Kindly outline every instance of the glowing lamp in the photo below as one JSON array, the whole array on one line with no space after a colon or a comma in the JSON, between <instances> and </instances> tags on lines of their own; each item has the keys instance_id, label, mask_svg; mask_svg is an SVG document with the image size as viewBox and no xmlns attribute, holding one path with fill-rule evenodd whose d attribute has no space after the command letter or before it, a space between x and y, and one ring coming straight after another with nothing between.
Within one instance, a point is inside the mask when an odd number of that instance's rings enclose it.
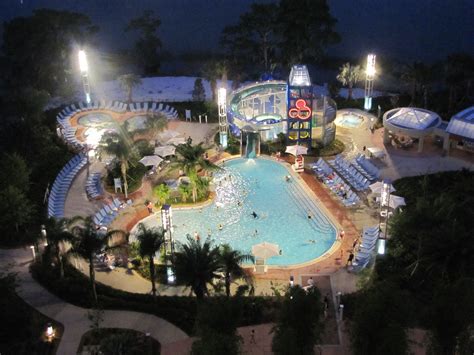
<instances>
[{"instance_id":1,"label":"glowing lamp","mask_svg":"<svg viewBox=\"0 0 474 355\"><path fill-rule=\"evenodd\" d=\"M377 244L377 252L379 255L383 255L385 254L386 240L384 239L378 239Z\"/></svg>"},{"instance_id":2,"label":"glowing lamp","mask_svg":"<svg viewBox=\"0 0 474 355\"><path fill-rule=\"evenodd\" d=\"M81 73L85 73L88 72L88 64L86 54L84 50L80 50L78 55L79 57L79 66Z\"/></svg>"},{"instance_id":3,"label":"glowing lamp","mask_svg":"<svg viewBox=\"0 0 474 355\"><path fill-rule=\"evenodd\" d=\"M47 324L47 325L45 334L48 341L52 341L55 335L55 330L52 324L50 323Z\"/></svg>"},{"instance_id":4,"label":"glowing lamp","mask_svg":"<svg viewBox=\"0 0 474 355\"><path fill-rule=\"evenodd\" d=\"M376 55L374 54L368 54L367 58L367 62L366 73L368 77L372 78L374 77L376 73L375 66Z\"/></svg>"},{"instance_id":5,"label":"glowing lamp","mask_svg":"<svg viewBox=\"0 0 474 355\"><path fill-rule=\"evenodd\" d=\"M221 106L225 105L226 103L226 88L219 88L218 91L218 105Z\"/></svg>"}]
</instances>

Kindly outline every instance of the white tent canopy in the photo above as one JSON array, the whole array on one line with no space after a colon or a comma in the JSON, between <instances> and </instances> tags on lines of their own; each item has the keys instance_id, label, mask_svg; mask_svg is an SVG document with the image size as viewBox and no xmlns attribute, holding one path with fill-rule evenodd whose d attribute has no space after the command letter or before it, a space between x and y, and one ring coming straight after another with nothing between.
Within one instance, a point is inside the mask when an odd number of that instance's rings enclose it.
<instances>
[{"instance_id":1,"label":"white tent canopy","mask_svg":"<svg viewBox=\"0 0 474 355\"><path fill-rule=\"evenodd\" d=\"M439 116L435 113L424 109L407 107L399 108L398 111L387 117L387 121L392 124L398 126L405 127L411 129L420 130L424 130L432 126L435 121L441 121ZM394 111L398 109L392 110Z\"/></svg>"},{"instance_id":2,"label":"white tent canopy","mask_svg":"<svg viewBox=\"0 0 474 355\"><path fill-rule=\"evenodd\" d=\"M146 166L158 166L163 160L162 158L156 155L153 155L149 156L144 156L139 162Z\"/></svg>"},{"instance_id":3,"label":"white tent canopy","mask_svg":"<svg viewBox=\"0 0 474 355\"><path fill-rule=\"evenodd\" d=\"M255 257L265 259L275 256L279 255L280 249L278 245L273 243L263 242L252 246L252 253Z\"/></svg>"},{"instance_id":4,"label":"white tent canopy","mask_svg":"<svg viewBox=\"0 0 474 355\"><path fill-rule=\"evenodd\" d=\"M373 193L380 194L382 193L384 183L380 181L378 181L370 185L369 186L370 189ZM396 191L393 185L389 184L390 186L390 193L391 193Z\"/></svg>"},{"instance_id":5,"label":"white tent canopy","mask_svg":"<svg viewBox=\"0 0 474 355\"><path fill-rule=\"evenodd\" d=\"M403 197L392 195L390 195L389 203L389 207L395 209L399 207L407 205L406 204L405 200Z\"/></svg>"},{"instance_id":6,"label":"white tent canopy","mask_svg":"<svg viewBox=\"0 0 474 355\"><path fill-rule=\"evenodd\" d=\"M383 149L376 147L370 147L366 149L369 151L371 157L377 158L381 158L385 157L385 152Z\"/></svg>"},{"instance_id":7,"label":"white tent canopy","mask_svg":"<svg viewBox=\"0 0 474 355\"><path fill-rule=\"evenodd\" d=\"M172 130L167 130L163 132L161 132L158 136L158 138L163 141L167 141L168 140L176 137L180 135L180 133L176 131Z\"/></svg>"},{"instance_id":8,"label":"white tent canopy","mask_svg":"<svg viewBox=\"0 0 474 355\"><path fill-rule=\"evenodd\" d=\"M160 157L165 157L170 156L175 154L176 147L175 149L175 147L171 145L166 145L168 146L164 146L156 147L154 151L155 155L162 156Z\"/></svg>"},{"instance_id":9,"label":"white tent canopy","mask_svg":"<svg viewBox=\"0 0 474 355\"><path fill-rule=\"evenodd\" d=\"M287 146L285 152L291 154L295 156L307 154L308 148L303 146L297 145L293 145L291 146Z\"/></svg>"},{"instance_id":10,"label":"white tent canopy","mask_svg":"<svg viewBox=\"0 0 474 355\"><path fill-rule=\"evenodd\" d=\"M174 144L175 145L185 144L186 143L186 139L183 137L175 137L170 139L165 143L168 145Z\"/></svg>"}]
</instances>

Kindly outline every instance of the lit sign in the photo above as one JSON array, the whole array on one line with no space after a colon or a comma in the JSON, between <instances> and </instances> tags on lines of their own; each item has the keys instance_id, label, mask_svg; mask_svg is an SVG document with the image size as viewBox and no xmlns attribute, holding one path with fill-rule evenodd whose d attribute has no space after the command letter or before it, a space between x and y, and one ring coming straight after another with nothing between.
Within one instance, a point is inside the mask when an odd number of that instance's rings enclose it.
<instances>
[{"instance_id":1,"label":"lit sign","mask_svg":"<svg viewBox=\"0 0 474 355\"><path fill-rule=\"evenodd\" d=\"M310 107L308 107L306 101L302 99L298 99L296 102L295 107L291 108L288 112L288 116L293 119L297 119L306 120L311 118L312 111Z\"/></svg>"}]
</instances>

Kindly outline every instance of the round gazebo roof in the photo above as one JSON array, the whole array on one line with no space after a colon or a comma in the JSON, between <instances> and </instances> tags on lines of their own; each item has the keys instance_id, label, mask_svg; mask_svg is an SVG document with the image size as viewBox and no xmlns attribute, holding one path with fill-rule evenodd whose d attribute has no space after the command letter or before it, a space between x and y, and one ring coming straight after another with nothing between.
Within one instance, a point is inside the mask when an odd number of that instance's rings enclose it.
<instances>
[{"instance_id":1,"label":"round gazebo roof","mask_svg":"<svg viewBox=\"0 0 474 355\"><path fill-rule=\"evenodd\" d=\"M439 115L434 112L419 108L403 107L401 108L397 108L386 112L383 117L384 126L390 130L393 131L417 137L431 133L434 128L440 125L442 121Z\"/></svg>"}]
</instances>

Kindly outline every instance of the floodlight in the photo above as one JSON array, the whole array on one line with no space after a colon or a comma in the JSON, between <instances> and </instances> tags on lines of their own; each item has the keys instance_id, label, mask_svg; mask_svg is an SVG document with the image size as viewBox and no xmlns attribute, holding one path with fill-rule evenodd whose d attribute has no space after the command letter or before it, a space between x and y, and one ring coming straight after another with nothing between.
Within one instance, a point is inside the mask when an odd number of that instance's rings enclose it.
<instances>
[{"instance_id":1,"label":"floodlight","mask_svg":"<svg viewBox=\"0 0 474 355\"><path fill-rule=\"evenodd\" d=\"M80 50L79 53L79 65L81 73L85 73L88 72L88 64L86 54L84 50Z\"/></svg>"},{"instance_id":2,"label":"floodlight","mask_svg":"<svg viewBox=\"0 0 474 355\"><path fill-rule=\"evenodd\" d=\"M376 72L375 67L375 63L376 55L374 54L368 54L367 59L367 63L366 72L367 76L372 78L375 76Z\"/></svg>"},{"instance_id":3,"label":"floodlight","mask_svg":"<svg viewBox=\"0 0 474 355\"><path fill-rule=\"evenodd\" d=\"M226 93L227 95L226 88L222 88L224 87L218 89L218 105L221 106L225 105L226 103Z\"/></svg>"}]
</instances>

